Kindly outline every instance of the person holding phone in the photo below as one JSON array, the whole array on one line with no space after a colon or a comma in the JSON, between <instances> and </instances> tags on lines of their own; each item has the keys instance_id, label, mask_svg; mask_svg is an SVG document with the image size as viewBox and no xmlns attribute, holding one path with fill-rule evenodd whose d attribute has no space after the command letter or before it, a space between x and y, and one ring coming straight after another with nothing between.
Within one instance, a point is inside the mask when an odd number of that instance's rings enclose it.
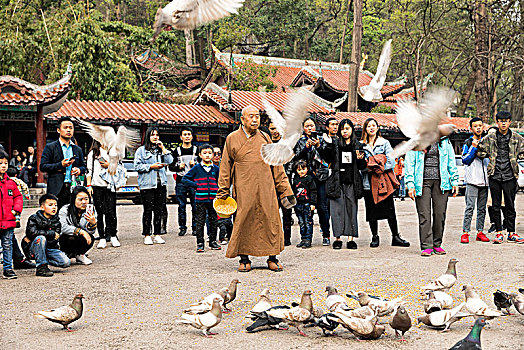
<instances>
[{"instance_id":1,"label":"person holding phone","mask_svg":"<svg viewBox=\"0 0 524 350\"><path fill-rule=\"evenodd\" d=\"M61 229L59 240L60 249L70 258L75 257L77 263L85 265L89 265L93 262L84 254L91 249L94 243L94 234L97 228L97 217L95 209L91 201L91 197L86 187L82 186L77 186L72 190L70 203L65 205L60 209L59 214Z\"/></svg>"},{"instance_id":2,"label":"person holding phone","mask_svg":"<svg viewBox=\"0 0 524 350\"><path fill-rule=\"evenodd\" d=\"M109 156L107 150L97 141L94 139L87 158L87 167L86 186L89 192L93 197L93 201L97 212L98 230L100 238L97 248L102 249L106 247L109 241L113 247L120 247L120 243L117 237L116 193L112 191L108 183L100 176L104 169L109 168Z\"/></svg>"},{"instance_id":3,"label":"person holding phone","mask_svg":"<svg viewBox=\"0 0 524 350\"><path fill-rule=\"evenodd\" d=\"M160 140L158 127L152 126L147 129L143 145L138 148L135 154L134 163L135 170L138 172L138 183L142 200L143 208L142 227L143 225L142 233L145 245L151 245L154 243L161 244L165 243L161 236L161 225L166 203L166 190L167 182L166 167L173 162L173 157ZM153 220L153 232L151 225L152 218Z\"/></svg>"}]
</instances>

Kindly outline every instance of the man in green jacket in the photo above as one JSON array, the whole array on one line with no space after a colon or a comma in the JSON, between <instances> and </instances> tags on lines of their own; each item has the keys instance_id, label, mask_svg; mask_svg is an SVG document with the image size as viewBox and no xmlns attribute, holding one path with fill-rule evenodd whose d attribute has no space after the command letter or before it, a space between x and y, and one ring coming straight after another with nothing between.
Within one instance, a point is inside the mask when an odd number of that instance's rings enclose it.
<instances>
[{"instance_id":1,"label":"man in green jacket","mask_svg":"<svg viewBox=\"0 0 524 350\"><path fill-rule=\"evenodd\" d=\"M482 158L488 157L490 162L487 169L494 213L494 220L497 232L496 237L493 241L494 244L501 244L505 238L502 233L501 214L501 202L503 193L507 217L507 223L508 241L520 243L524 243L524 238L519 237L515 232L515 221L516 217L515 204L515 199L518 186L517 180L519 175L519 167L517 161L517 156L524 151L524 138L520 135L510 130L511 120L511 114L505 111L497 112L496 119L496 123L498 128L495 132L491 132L481 140L478 150L477 155Z\"/></svg>"}]
</instances>

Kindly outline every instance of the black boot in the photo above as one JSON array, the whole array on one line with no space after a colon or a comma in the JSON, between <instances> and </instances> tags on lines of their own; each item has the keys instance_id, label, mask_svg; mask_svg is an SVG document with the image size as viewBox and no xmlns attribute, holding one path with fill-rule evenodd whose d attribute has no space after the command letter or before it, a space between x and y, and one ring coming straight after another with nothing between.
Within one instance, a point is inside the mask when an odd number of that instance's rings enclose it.
<instances>
[{"instance_id":1,"label":"black boot","mask_svg":"<svg viewBox=\"0 0 524 350\"><path fill-rule=\"evenodd\" d=\"M49 269L47 264L45 264L38 266L36 269L36 276L45 277L51 277L55 274Z\"/></svg>"},{"instance_id":2,"label":"black boot","mask_svg":"<svg viewBox=\"0 0 524 350\"><path fill-rule=\"evenodd\" d=\"M373 235L372 238L372 240L370 244L370 247L375 248L379 246L379 236L377 235Z\"/></svg>"},{"instance_id":3,"label":"black boot","mask_svg":"<svg viewBox=\"0 0 524 350\"><path fill-rule=\"evenodd\" d=\"M393 235L392 240L392 246L407 247L411 246L410 245L410 243L399 236L401 235L399 234L395 235Z\"/></svg>"}]
</instances>

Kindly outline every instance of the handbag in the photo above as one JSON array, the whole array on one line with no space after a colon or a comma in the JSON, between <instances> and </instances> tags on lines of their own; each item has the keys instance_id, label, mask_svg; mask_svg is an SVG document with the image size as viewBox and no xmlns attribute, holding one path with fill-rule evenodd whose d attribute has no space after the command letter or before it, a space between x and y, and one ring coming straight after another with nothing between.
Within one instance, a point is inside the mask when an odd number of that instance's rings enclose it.
<instances>
[{"instance_id":1,"label":"handbag","mask_svg":"<svg viewBox=\"0 0 524 350\"><path fill-rule=\"evenodd\" d=\"M327 180L329 176L329 168L320 168L316 170L316 176L318 180L322 182L327 181Z\"/></svg>"}]
</instances>

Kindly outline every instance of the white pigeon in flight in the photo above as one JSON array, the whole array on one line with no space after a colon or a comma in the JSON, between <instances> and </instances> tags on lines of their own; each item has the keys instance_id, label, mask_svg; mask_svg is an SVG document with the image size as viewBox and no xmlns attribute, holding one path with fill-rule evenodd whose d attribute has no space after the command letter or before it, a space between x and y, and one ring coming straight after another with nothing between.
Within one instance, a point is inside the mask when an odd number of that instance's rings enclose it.
<instances>
[{"instance_id":1,"label":"white pigeon in flight","mask_svg":"<svg viewBox=\"0 0 524 350\"><path fill-rule=\"evenodd\" d=\"M263 100L262 102L267 114L281 136L281 138L278 143L268 144L261 145L261 154L263 159L267 164L275 166L284 164L288 162L293 158L294 154L293 150L295 146L302 134L302 123L308 117L307 108L308 99L303 91L299 90L299 92L292 94L283 112L283 117L267 100Z\"/></svg>"},{"instance_id":2,"label":"white pigeon in flight","mask_svg":"<svg viewBox=\"0 0 524 350\"><path fill-rule=\"evenodd\" d=\"M140 133L136 130L129 129L124 126L120 126L115 134L114 128L111 126L97 125L83 120L79 120L79 124L88 132L91 137L97 141L107 150L109 158L109 163L108 172L111 176L116 174L118 164L125 156L125 151L126 147L132 148L136 148L140 142Z\"/></svg>"},{"instance_id":3,"label":"white pigeon in flight","mask_svg":"<svg viewBox=\"0 0 524 350\"><path fill-rule=\"evenodd\" d=\"M390 38L385 44L382 50L379 60L376 73L371 81L369 85L364 86L360 87L360 91L364 100L371 102L378 102L384 100L380 91L384 84L389 66L391 61L391 55L392 51L391 44L392 40Z\"/></svg>"},{"instance_id":4,"label":"white pigeon in flight","mask_svg":"<svg viewBox=\"0 0 524 350\"><path fill-rule=\"evenodd\" d=\"M408 99L398 101L398 106L396 110L396 116L399 127L403 134L411 139L396 146L393 152L394 159L412 150L421 151L436 142L442 137L448 136L456 130L453 124L440 124L447 116L446 112L452 102L454 94L452 90L444 88L438 88L429 91L426 93L419 106L415 105L414 100Z\"/></svg>"},{"instance_id":5,"label":"white pigeon in flight","mask_svg":"<svg viewBox=\"0 0 524 350\"><path fill-rule=\"evenodd\" d=\"M160 33L164 26L168 26L180 30L189 29L193 29L199 26L225 17L232 13L236 15L238 9L243 6L244 0L174 0L163 8L159 8L156 13L154 27L155 31L151 39L152 43Z\"/></svg>"}]
</instances>

